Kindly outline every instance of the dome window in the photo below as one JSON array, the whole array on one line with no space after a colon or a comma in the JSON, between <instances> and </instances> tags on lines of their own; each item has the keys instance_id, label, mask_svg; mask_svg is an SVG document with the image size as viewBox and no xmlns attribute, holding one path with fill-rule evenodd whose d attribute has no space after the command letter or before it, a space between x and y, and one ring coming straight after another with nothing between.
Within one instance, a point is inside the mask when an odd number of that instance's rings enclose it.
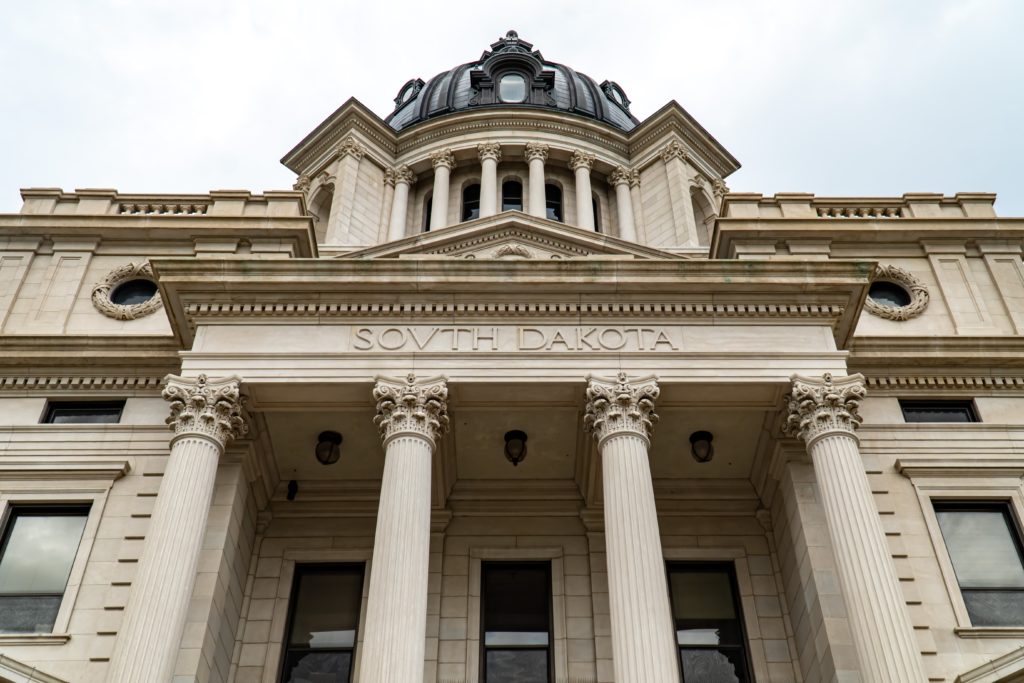
<instances>
[{"instance_id":1,"label":"dome window","mask_svg":"<svg viewBox=\"0 0 1024 683\"><path fill-rule=\"evenodd\" d=\"M511 103L520 103L526 100L527 92L527 88L526 79L521 75L517 73L508 73L501 77L499 84L499 98L502 102Z\"/></svg>"},{"instance_id":2,"label":"dome window","mask_svg":"<svg viewBox=\"0 0 1024 683\"><path fill-rule=\"evenodd\" d=\"M480 217L480 184L472 184L465 187L462 194L462 221L473 220Z\"/></svg>"},{"instance_id":3,"label":"dome window","mask_svg":"<svg viewBox=\"0 0 1024 683\"><path fill-rule=\"evenodd\" d=\"M619 107L625 111L629 112L630 101L621 87L617 83L610 81L604 81L600 86L601 89L609 99L616 103Z\"/></svg>"},{"instance_id":4,"label":"dome window","mask_svg":"<svg viewBox=\"0 0 1024 683\"><path fill-rule=\"evenodd\" d=\"M523 211L523 188L521 183L514 180L503 182L502 189L502 211L508 211L512 210L519 211Z\"/></svg>"},{"instance_id":5,"label":"dome window","mask_svg":"<svg viewBox=\"0 0 1024 683\"><path fill-rule=\"evenodd\" d=\"M421 79L412 79L402 86L398 94L394 100L397 110L410 101L422 90L424 83Z\"/></svg>"},{"instance_id":6,"label":"dome window","mask_svg":"<svg viewBox=\"0 0 1024 683\"><path fill-rule=\"evenodd\" d=\"M546 217L550 220L563 222L562 190L559 186L552 184L545 185L546 211Z\"/></svg>"}]
</instances>

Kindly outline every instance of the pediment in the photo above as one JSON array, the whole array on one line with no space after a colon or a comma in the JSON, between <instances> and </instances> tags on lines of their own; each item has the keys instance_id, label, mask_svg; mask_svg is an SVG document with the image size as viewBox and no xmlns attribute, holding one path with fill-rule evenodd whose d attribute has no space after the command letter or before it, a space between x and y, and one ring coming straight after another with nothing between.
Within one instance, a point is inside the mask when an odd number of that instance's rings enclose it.
<instances>
[{"instance_id":1,"label":"pediment","mask_svg":"<svg viewBox=\"0 0 1024 683\"><path fill-rule=\"evenodd\" d=\"M341 258L354 259L402 258L431 258L536 260L542 261L587 258L606 258L678 260L679 256L598 233L527 215L517 211L509 211L490 217L471 221L360 250L347 254Z\"/></svg>"},{"instance_id":2,"label":"pediment","mask_svg":"<svg viewBox=\"0 0 1024 683\"><path fill-rule=\"evenodd\" d=\"M955 679L955 683L1022 683L1024 679L1024 647L1010 651L1006 654L982 664L971 670L960 675ZM999 633L1000 629L992 629L994 635L1011 635ZM1017 629L1004 629L1011 632Z\"/></svg>"}]
</instances>

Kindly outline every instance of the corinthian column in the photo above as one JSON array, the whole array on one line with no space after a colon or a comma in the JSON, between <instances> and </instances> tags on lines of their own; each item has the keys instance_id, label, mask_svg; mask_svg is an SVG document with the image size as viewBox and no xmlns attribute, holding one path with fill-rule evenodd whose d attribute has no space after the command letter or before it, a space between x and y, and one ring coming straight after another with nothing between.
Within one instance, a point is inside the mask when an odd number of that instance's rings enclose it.
<instances>
[{"instance_id":1,"label":"corinthian column","mask_svg":"<svg viewBox=\"0 0 1024 683\"><path fill-rule=\"evenodd\" d=\"M625 167L619 166L611 175L609 179L615 189L619 231L619 237L624 240L636 242L637 237L630 190L630 184L634 176L635 172Z\"/></svg>"},{"instance_id":2,"label":"corinthian column","mask_svg":"<svg viewBox=\"0 0 1024 683\"><path fill-rule=\"evenodd\" d=\"M590 177L590 173L595 159L594 155L585 153L581 151L575 151L570 159L569 168L574 171L575 177L577 213L578 227L589 230L594 230L595 225Z\"/></svg>"},{"instance_id":3,"label":"corinthian column","mask_svg":"<svg viewBox=\"0 0 1024 683\"><path fill-rule=\"evenodd\" d=\"M528 197L527 214L542 218L547 216L546 204L545 173L544 167L548 156L548 145L540 143L528 143L525 148L525 156L529 164Z\"/></svg>"},{"instance_id":4,"label":"corinthian column","mask_svg":"<svg viewBox=\"0 0 1024 683\"><path fill-rule=\"evenodd\" d=\"M497 143L490 142L477 144L478 154L481 161L481 174L480 217L492 216L498 213L497 200L497 165L501 158L501 146Z\"/></svg>"},{"instance_id":5,"label":"corinthian column","mask_svg":"<svg viewBox=\"0 0 1024 683\"><path fill-rule=\"evenodd\" d=\"M393 241L405 237L409 192L410 186L415 180L415 174L405 165L401 165L386 172L386 182L390 181L394 186L394 190L388 235L388 241Z\"/></svg>"},{"instance_id":6,"label":"corinthian column","mask_svg":"<svg viewBox=\"0 0 1024 683\"><path fill-rule=\"evenodd\" d=\"M134 578L123 622L117 637L107 680L111 683L168 683L172 677L192 593L213 492L218 461L229 440L247 432L241 414L238 377L210 380L201 374L196 381L171 375L167 378L162 397L170 402L170 415L167 421L174 430L168 462L159 489L137 574Z\"/></svg>"},{"instance_id":7,"label":"corinthian column","mask_svg":"<svg viewBox=\"0 0 1024 683\"><path fill-rule=\"evenodd\" d=\"M922 682L926 680L922 660L860 454L855 430L862 421L858 413L859 403L866 394L862 374L836 378L826 374L821 378L794 376L791 394L786 399L786 432L803 440L812 459L828 527L832 538L838 571L864 683Z\"/></svg>"},{"instance_id":8,"label":"corinthian column","mask_svg":"<svg viewBox=\"0 0 1024 683\"><path fill-rule=\"evenodd\" d=\"M449 192L449 180L451 170L455 168L456 164L454 157L450 149L446 149L432 154L430 156L434 170L434 181L432 193L432 202L430 230L446 227L448 218Z\"/></svg>"},{"instance_id":9,"label":"corinthian column","mask_svg":"<svg viewBox=\"0 0 1024 683\"><path fill-rule=\"evenodd\" d=\"M379 427L385 451L385 460L372 559L360 680L378 683L414 683L423 681L428 590L431 496L431 466L433 449L448 425L446 381L442 377L418 382L411 373L404 381L378 378L373 394L377 404L375 422Z\"/></svg>"},{"instance_id":10,"label":"corinthian column","mask_svg":"<svg viewBox=\"0 0 1024 683\"><path fill-rule=\"evenodd\" d=\"M606 548L607 555L614 679L618 683L677 683L679 679L675 639L648 455L651 429L657 418L653 408L660 391L653 376L631 381L621 372L616 380L589 378L584 426L593 433L602 462Z\"/></svg>"}]
</instances>

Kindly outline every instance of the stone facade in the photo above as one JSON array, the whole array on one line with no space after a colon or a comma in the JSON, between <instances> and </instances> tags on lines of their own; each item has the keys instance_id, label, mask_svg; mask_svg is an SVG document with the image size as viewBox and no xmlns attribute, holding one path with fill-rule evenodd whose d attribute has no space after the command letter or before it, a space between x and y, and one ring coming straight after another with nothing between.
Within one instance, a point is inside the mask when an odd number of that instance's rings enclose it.
<instances>
[{"instance_id":1,"label":"stone facade","mask_svg":"<svg viewBox=\"0 0 1024 683\"><path fill-rule=\"evenodd\" d=\"M994 683L1024 677L1024 624L974 625L938 522L934 501L996 501L1024 520L1024 367L1024 220L996 217L990 193L852 198L729 193L724 181L739 163L675 102L635 124L614 83L589 95L608 99L583 111L542 103L549 65L512 33L486 53L473 82L535 58L531 106L480 103L395 128L351 99L283 158L297 177L294 191L214 191L207 195L124 195L112 190L25 189L22 213L0 218L0 529L26 505L89 505L85 526L52 628L0 635L0 681L54 683L138 682L273 683L281 679L296 567L337 562L364 566L352 681L470 683L482 680L482 567L498 561L539 561L550 567L550 681L561 683L682 681L666 564L724 562L734 574L749 680L768 683L911 681ZM64 402L124 401L115 424L47 424L48 408ZM967 401L979 420L972 423L906 422L900 401ZM159 290L142 304L115 302L117 287L131 281L155 283ZM325 429L344 435L339 462L322 466L314 452ZM529 434L527 457L514 467L502 451L510 429ZM713 434L714 458L698 463L688 440L702 430ZM903 289L904 303L868 296L876 281Z\"/></svg>"}]
</instances>

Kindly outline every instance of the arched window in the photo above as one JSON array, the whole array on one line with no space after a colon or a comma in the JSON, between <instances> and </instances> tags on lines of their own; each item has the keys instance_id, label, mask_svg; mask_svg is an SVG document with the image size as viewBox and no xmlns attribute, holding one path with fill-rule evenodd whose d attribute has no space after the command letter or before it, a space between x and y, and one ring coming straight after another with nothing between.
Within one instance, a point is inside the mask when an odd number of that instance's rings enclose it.
<instances>
[{"instance_id":1,"label":"arched window","mask_svg":"<svg viewBox=\"0 0 1024 683\"><path fill-rule=\"evenodd\" d=\"M333 185L324 185L316 194L310 206L310 212L313 217L315 234L318 242L323 243L326 238L330 210L333 200Z\"/></svg>"},{"instance_id":2,"label":"arched window","mask_svg":"<svg viewBox=\"0 0 1024 683\"><path fill-rule=\"evenodd\" d=\"M432 195L427 195L424 200L424 215L422 228L422 232L429 232L432 214Z\"/></svg>"},{"instance_id":3,"label":"arched window","mask_svg":"<svg viewBox=\"0 0 1024 683\"><path fill-rule=\"evenodd\" d=\"M472 220L478 218L480 214L480 185L475 183L464 187L462 195L462 221Z\"/></svg>"},{"instance_id":4,"label":"arched window","mask_svg":"<svg viewBox=\"0 0 1024 683\"><path fill-rule=\"evenodd\" d=\"M562 191L559 186L552 184L545 185L546 207L546 217L551 220L562 222L564 219L563 214Z\"/></svg>"},{"instance_id":5,"label":"arched window","mask_svg":"<svg viewBox=\"0 0 1024 683\"><path fill-rule=\"evenodd\" d=\"M519 181L513 180L502 183L502 211L508 211L512 210L519 211L523 211L523 190L522 185Z\"/></svg>"},{"instance_id":6,"label":"arched window","mask_svg":"<svg viewBox=\"0 0 1024 683\"><path fill-rule=\"evenodd\" d=\"M592 197L593 220L595 232L601 233L600 212L600 204L596 195Z\"/></svg>"},{"instance_id":7,"label":"arched window","mask_svg":"<svg viewBox=\"0 0 1024 683\"><path fill-rule=\"evenodd\" d=\"M510 103L517 103L522 102L526 99L527 93L526 79L521 75L517 73L507 73L499 79L498 93L500 101Z\"/></svg>"}]
</instances>

